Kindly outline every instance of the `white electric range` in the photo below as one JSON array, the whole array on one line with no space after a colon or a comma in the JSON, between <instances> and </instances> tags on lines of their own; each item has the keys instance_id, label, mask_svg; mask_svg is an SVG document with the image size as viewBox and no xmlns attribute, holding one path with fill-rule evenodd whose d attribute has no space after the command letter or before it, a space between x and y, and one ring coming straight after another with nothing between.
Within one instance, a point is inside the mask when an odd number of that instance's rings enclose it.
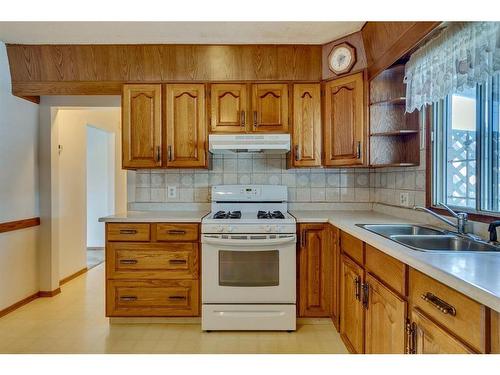
<instances>
[{"instance_id":1,"label":"white electric range","mask_svg":"<svg viewBox=\"0 0 500 375\"><path fill-rule=\"evenodd\" d=\"M296 221L287 211L287 187L272 185L223 185L211 187L212 212L202 220L202 330L296 330Z\"/></svg>"}]
</instances>

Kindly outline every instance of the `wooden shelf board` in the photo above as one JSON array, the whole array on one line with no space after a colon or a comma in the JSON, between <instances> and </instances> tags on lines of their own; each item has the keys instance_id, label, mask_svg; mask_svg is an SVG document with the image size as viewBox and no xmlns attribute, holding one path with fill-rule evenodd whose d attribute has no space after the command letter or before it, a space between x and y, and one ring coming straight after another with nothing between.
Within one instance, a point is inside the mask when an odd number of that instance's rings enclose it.
<instances>
[{"instance_id":1,"label":"wooden shelf board","mask_svg":"<svg viewBox=\"0 0 500 375\"><path fill-rule=\"evenodd\" d=\"M384 132L379 132L370 134L370 136L401 136L414 134L418 134L419 132L419 130L400 130L396 131Z\"/></svg>"},{"instance_id":2,"label":"wooden shelf board","mask_svg":"<svg viewBox=\"0 0 500 375\"><path fill-rule=\"evenodd\" d=\"M406 104L406 97L398 97L396 98L390 99L382 101L374 102L370 103L370 105L402 105Z\"/></svg>"},{"instance_id":3,"label":"wooden shelf board","mask_svg":"<svg viewBox=\"0 0 500 375\"><path fill-rule=\"evenodd\" d=\"M391 164L371 164L370 167L380 168L385 167L404 167L417 166L420 164L416 163L393 163Z\"/></svg>"}]
</instances>

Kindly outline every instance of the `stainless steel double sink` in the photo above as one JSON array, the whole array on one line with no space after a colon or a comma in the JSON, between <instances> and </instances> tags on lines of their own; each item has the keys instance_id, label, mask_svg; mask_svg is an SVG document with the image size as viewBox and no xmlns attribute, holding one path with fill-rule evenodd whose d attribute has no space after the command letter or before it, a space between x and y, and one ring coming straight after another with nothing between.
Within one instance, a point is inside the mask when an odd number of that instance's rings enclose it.
<instances>
[{"instance_id":1,"label":"stainless steel double sink","mask_svg":"<svg viewBox=\"0 0 500 375\"><path fill-rule=\"evenodd\" d=\"M355 224L358 226L410 248L421 251L446 252L500 252L500 247L492 245L486 242L460 235L456 233L418 225L408 224Z\"/></svg>"}]
</instances>

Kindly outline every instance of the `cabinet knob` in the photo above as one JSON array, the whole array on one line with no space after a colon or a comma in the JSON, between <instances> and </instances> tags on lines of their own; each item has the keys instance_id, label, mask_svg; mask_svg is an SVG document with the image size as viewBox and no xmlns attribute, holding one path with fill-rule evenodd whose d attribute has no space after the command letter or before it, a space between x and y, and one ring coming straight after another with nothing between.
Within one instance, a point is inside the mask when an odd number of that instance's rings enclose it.
<instances>
[{"instance_id":1,"label":"cabinet knob","mask_svg":"<svg viewBox=\"0 0 500 375\"><path fill-rule=\"evenodd\" d=\"M257 111L254 111L253 114L254 124L254 128L257 128L258 127L257 116Z\"/></svg>"}]
</instances>

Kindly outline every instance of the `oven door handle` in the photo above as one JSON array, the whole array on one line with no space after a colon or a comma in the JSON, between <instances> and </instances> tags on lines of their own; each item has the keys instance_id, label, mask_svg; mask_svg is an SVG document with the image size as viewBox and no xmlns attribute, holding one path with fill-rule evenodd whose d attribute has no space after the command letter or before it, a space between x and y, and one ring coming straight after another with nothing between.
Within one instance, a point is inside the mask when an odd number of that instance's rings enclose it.
<instances>
[{"instance_id":1,"label":"oven door handle","mask_svg":"<svg viewBox=\"0 0 500 375\"><path fill-rule=\"evenodd\" d=\"M205 236L202 237L202 243L208 244L232 246L237 245L247 246L264 245L279 245L291 243L296 243L296 235L291 235L290 237L274 239L243 239L245 240L227 238L227 239L216 238Z\"/></svg>"}]
</instances>

